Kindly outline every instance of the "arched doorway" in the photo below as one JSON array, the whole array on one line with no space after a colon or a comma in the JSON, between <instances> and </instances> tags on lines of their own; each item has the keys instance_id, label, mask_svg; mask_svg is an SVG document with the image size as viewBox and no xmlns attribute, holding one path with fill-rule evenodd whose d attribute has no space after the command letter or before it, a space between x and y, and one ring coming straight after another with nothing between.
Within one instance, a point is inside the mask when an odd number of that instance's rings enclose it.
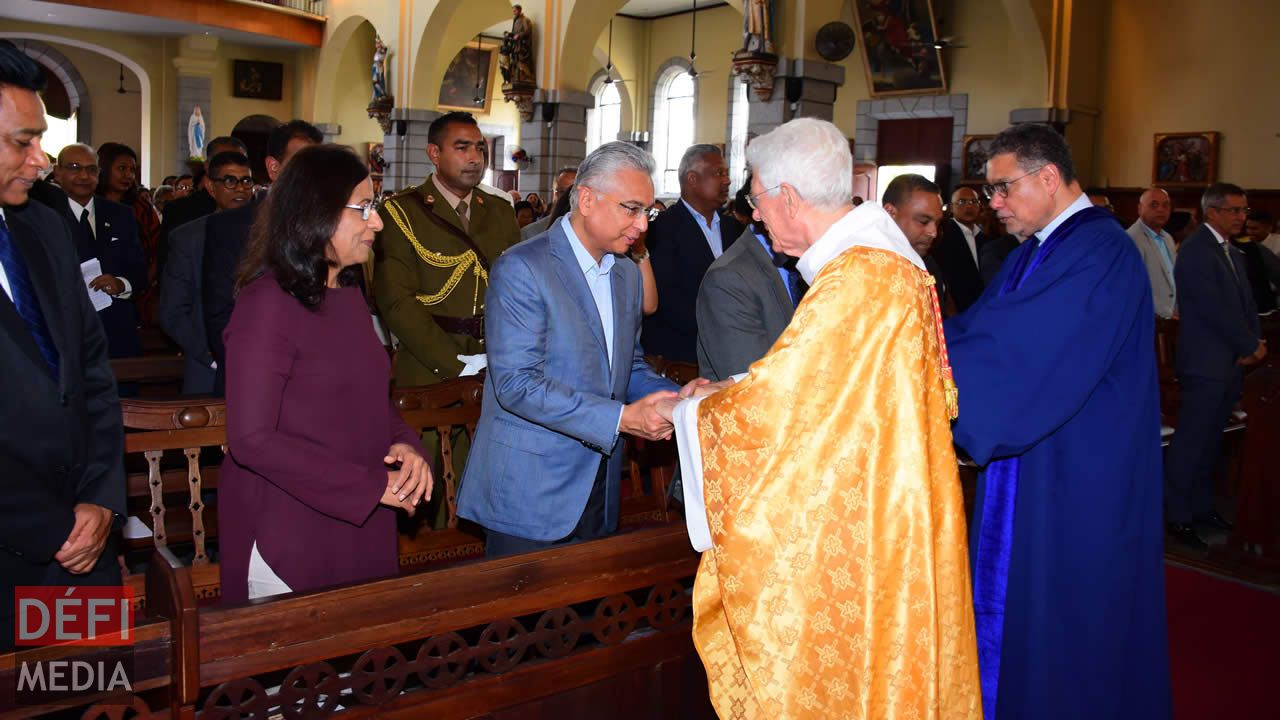
<instances>
[{"instance_id":1,"label":"arched doorway","mask_svg":"<svg viewBox=\"0 0 1280 720\"><path fill-rule=\"evenodd\" d=\"M244 117L234 126L231 135L245 143L248 150L255 183L266 184L270 182L265 165L268 147L268 138L271 131L282 123L272 116L258 114Z\"/></svg>"}]
</instances>

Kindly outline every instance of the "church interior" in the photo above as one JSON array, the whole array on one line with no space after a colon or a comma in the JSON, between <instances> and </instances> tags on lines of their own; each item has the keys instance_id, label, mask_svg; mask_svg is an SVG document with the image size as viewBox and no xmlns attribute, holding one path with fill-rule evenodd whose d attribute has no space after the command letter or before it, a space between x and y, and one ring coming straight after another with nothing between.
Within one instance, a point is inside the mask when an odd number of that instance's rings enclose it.
<instances>
[{"instance_id":1,"label":"church interior","mask_svg":"<svg viewBox=\"0 0 1280 720\"><path fill-rule=\"evenodd\" d=\"M1069 141L1078 181L1130 227L1146 189L1160 186L1192 227L1205 220L1200 197L1210 183L1227 181L1247 190L1250 218L1280 215L1280 97L1265 50L1280 21L1280 2L1256 0L528 0L515 11L510 0L8 0L0 5L0 34L38 63L47 79L45 152L55 159L66 145L120 142L136 151L138 187L147 188L159 214L205 172L205 142L226 135L243 141L256 183L269 183L268 137L279 124L301 118L366 163L378 197L413 189L437 169L426 151L431 122L453 110L472 114L484 141L484 185L551 205L560 173L606 142L625 141L653 153L655 197L668 205L681 201L681 156L693 144L715 145L723 153L732 196L748 179L745 148L751 140L797 117L828 119L846 136L853 157L855 202L876 202L899 174L919 173L940 185L944 204L962 186L983 194L987 143L1011 124L1048 123ZM482 535L457 512L463 461L481 414L485 386L474 376L390 389L393 406L433 453L437 491L430 511L398 522L398 576L227 606L220 601L217 489L228 433L225 401L182 394L183 352L142 307L141 354L111 362L121 385L128 508L118 550L135 611L130 693L90 697L75 707L75 717L167 717L714 718L704 669L691 638L693 577L699 570L673 486L678 465L674 441L627 439L618 534L533 555L485 560ZM1207 550L1166 540L1165 577L1174 711L1178 719L1276 717L1275 672L1280 663L1280 330L1280 267L1259 325L1276 353L1248 372L1214 469L1213 492L1230 526L1201 531ZM1156 318L1154 341L1165 444L1178 418L1177 319ZM698 364L652 358L655 369L681 385L698 376ZM70 716L64 703L0 708L0 717ZM969 506L979 468L962 459L959 474ZM71 646L64 657L94 659L103 649ZM0 681L11 683L17 667L0 654Z\"/></svg>"}]
</instances>

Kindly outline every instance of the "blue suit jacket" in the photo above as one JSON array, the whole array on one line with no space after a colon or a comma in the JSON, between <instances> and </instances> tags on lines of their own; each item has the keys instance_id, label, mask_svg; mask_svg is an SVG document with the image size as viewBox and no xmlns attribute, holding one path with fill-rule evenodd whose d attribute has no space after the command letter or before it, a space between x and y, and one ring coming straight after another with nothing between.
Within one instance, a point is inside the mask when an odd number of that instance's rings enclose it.
<instances>
[{"instance_id":1,"label":"blue suit jacket","mask_svg":"<svg viewBox=\"0 0 1280 720\"><path fill-rule=\"evenodd\" d=\"M659 390L675 390L677 386L656 374L644 360L640 341L642 287L638 269L630 262L618 262L611 271L614 330L612 371L598 313L565 231L557 223L549 231L509 248L493 266L486 296L486 338L488 366L481 417L465 471L458 502L458 515L500 532L539 541L554 541L571 534L585 508L602 456L608 458L605 499L608 530L617 528L623 441L616 430L622 405Z\"/></svg>"},{"instance_id":2,"label":"blue suit jacket","mask_svg":"<svg viewBox=\"0 0 1280 720\"><path fill-rule=\"evenodd\" d=\"M1229 380L1243 371L1235 361L1256 352L1260 336L1259 320L1242 255L1239 250L1228 245L1235 268L1235 274L1216 239L1207 226L1201 225L1180 247L1175 262L1174 274L1178 297L1179 323L1178 355L1175 363L1179 374L1223 380Z\"/></svg>"}]
</instances>

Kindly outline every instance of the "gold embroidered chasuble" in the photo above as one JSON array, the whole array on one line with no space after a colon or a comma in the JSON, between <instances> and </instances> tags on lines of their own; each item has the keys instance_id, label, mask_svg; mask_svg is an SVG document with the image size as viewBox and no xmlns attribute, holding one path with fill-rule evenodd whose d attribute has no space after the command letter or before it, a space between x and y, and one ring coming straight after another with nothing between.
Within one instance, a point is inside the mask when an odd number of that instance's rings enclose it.
<instances>
[{"instance_id":1,"label":"gold embroidered chasuble","mask_svg":"<svg viewBox=\"0 0 1280 720\"><path fill-rule=\"evenodd\" d=\"M714 548L704 553L694 588L694 640L707 671L713 704L722 719L981 718L981 703L962 499L944 389L938 327L927 272L885 249L853 246L821 269L784 334L739 383L704 400L696 407L708 523Z\"/></svg>"}]
</instances>

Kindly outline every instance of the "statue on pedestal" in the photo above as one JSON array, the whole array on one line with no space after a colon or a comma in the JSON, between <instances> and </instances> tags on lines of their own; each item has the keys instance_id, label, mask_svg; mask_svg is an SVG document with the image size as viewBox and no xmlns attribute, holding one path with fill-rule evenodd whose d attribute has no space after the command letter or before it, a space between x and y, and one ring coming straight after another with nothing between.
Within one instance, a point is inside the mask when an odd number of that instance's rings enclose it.
<instances>
[{"instance_id":1,"label":"statue on pedestal","mask_svg":"<svg viewBox=\"0 0 1280 720\"><path fill-rule=\"evenodd\" d=\"M772 37L772 0L744 0L743 47L733 55L732 73L750 84L761 101L766 101L772 96L776 68L778 59Z\"/></svg>"},{"instance_id":2,"label":"statue on pedestal","mask_svg":"<svg viewBox=\"0 0 1280 720\"><path fill-rule=\"evenodd\" d=\"M372 61L371 73L372 85L372 95L367 111L369 117L377 120L384 133L390 132L390 121L389 116L395 105L394 96L388 92L387 69L387 59L391 51L389 47L382 41L380 36L375 35L375 49Z\"/></svg>"},{"instance_id":3,"label":"statue on pedestal","mask_svg":"<svg viewBox=\"0 0 1280 720\"><path fill-rule=\"evenodd\" d=\"M515 103L527 121L532 118L532 97L536 87L533 54L533 23L523 12L522 5L514 5L512 26L509 32L504 33L504 40L499 51L499 66L503 79L503 91L505 100Z\"/></svg>"}]
</instances>

